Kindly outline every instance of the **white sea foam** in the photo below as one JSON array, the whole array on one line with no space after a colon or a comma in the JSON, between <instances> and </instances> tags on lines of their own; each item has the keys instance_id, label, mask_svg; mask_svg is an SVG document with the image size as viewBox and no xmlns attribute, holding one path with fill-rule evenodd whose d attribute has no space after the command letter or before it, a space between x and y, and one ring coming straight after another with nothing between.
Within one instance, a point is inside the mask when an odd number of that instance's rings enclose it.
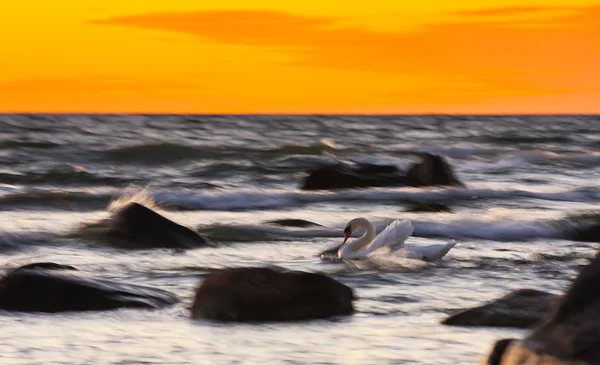
<instances>
[{"instance_id":1,"label":"white sea foam","mask_svg":"<svg viewBox=\"0 0 600 365\"><path fill-rule=\"evenodd\" d=\"M598 201L600 197L600 189L593 187L543 192L514 189L501 190L480 188L415 189L411 188L393 189L368 189L316 192L275 190L262 192L250 191L212 192L187 192L183 193L175 192L156 192L152 194L154 198L158 203L183 209L194 210L229 210L272 209L291 207L314 203L354 201L365 202L456 202L480 199L512 200L522 198L570 202L585 202Z\"/></svg>"},{"instance_id":2,"label":"white sea foam","mask_svg":"<svg viewBox=\"0 0 600 365\"><path fill-rule=\"evenodd\" d=\"M476 239L502 242L517 241L526 241L544 238L549 239L566 239L574 226L565 220L523 220L517 219L511 220L495 221L468 219L446 222L412 221L414 229L412 237L451 238L458 241L466 239ZM330 238L343 237L342 229L343 221L337 227L290 228L259 225L240 225L222 226L221 229L229 231L229 236L239 235L244 237L246 242L254 240L249 238L254 232L257 241L264 241L266 237L279 240L325 237ZM392 220L374 222L377 232L381 232ZM352 237L359 237L363 232L356 232Z\"/></svg>"}]
</instances>

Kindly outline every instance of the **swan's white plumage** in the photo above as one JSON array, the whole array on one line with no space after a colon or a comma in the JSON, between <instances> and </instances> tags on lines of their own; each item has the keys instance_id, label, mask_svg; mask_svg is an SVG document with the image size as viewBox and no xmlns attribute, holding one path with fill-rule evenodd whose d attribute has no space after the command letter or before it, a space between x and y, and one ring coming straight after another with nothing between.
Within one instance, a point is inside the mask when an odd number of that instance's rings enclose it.
<instances>
[{"instance_id":1,"label":"swan's white plumage","mask_svg":"<svg viewBox=\"0 0 600 365\"><path fill-rule=\"evenodd\" d=\"M395 220L375 237L369 246L375 249L385 246L387 246L393 251L400 249L405 245L405 241L412 235L414 229L410 220Z\"/></svg>"},{"instance_id":2,"label":"swan's white plumage","mask_svg":"<svg viewBox=\"0 0 600 365\"><path fill-rule=\"evenodd\" d=\"M415 259L425 261L436 261L440 259L448 253L450 249L456 245L456 240L452 240L445 243L440 244L424 245L406 245L400 249L391 254L396 255L402 257L411 259Z\"/></svg>"},{"instance_id":3,"label":"swan's white plumage","mask_svg":"<svg viewBox=\"0 0 600 365\"><path fill-rule=\"evenodd\" d=\"M365 234L360 238L353 242L347 243L341 246L338 252L338 257L345 260L359 260L367 258L374 259L383 255L393 255L394 257L401 258L424 261L437 261L447 254L451 248L455 247L456 241L452 240L446 243L429 245L408 245L404 242L412 235L414 229L410 220L395 220L376 236L374 226L367 220L363 218L357 218L349 222L348 226L351 226L353 231L361 228L365 228Z\"/></svg>"}]
</instances>

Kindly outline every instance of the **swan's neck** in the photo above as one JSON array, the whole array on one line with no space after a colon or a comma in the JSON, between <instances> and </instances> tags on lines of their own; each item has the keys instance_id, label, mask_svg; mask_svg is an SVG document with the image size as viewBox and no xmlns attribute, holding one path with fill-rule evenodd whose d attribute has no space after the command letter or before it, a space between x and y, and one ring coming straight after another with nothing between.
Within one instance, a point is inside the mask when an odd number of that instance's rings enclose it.
<instances>
[{"instance_id":1,"label":"swan's neck","mask_svg":"<svg viewBox=\"0 0 600 365\"><path fill-rule=\"evenodd\" d=\"M354 224L358 228L355 230L364 229L365 233L359 238L353 242L349 242L343 245L338 252L338 257L344 259L353 259L362 258L374 250L367 247L373 240L376 236L376 230L374 226L368 220L364 219L358 219Z\"/></svg>"}]
</instances>

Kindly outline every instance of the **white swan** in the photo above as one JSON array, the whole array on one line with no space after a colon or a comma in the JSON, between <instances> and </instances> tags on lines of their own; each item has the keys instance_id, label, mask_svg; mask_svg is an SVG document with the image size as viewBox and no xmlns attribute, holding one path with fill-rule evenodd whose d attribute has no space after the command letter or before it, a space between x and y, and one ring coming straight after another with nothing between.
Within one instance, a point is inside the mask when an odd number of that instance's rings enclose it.
<instances>
[{"instance_id":1,"label":"white swan","mask_svg":"<svg viewBox=\"0 0 600 365\"><path fill-rule=\"evenodd\" d=\"M356 218L348 222L344 231L345 237L342 245L338 251L338 256L340 259L353 260L366 258L376 251L391 253L401 257L426 261L435 261L440 259L447 254L450 249L455 246L456 241L452 240L446 243L429 245L406 245L405 241L412 235L413 231L412 223L408 220L395 220L389 225L377 236L375 226L365 218ZM352 242L346 243L351 234L363 228L365 231L364 235ZM383 247L387 250L378 250Z\"/></svg>"}]
</instances>

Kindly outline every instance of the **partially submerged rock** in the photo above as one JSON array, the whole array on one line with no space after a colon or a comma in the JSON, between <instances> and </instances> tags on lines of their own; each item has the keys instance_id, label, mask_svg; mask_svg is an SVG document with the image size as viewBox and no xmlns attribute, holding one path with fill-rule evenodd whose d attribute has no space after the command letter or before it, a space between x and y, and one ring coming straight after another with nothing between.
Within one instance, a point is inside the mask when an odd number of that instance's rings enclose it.
<instances>
[{"instance_id":1,"label":"partially submerged rock","mask_svg":"<svg viewBox=\"0 0 600 365\"><path fill-rule=\"evenodd\" d=\"M87 225L79 230L75 235L84 235L89 238L110 246L129 249L143 249L164 248L187 249L202 247L209 245L209 241L196 232L172 221L151 209L136 202L132 202L119 209L107 219Z\"/></svg>"},{"instance_id":2,"label":"partially submerged rock","mask_svg":"<svg viewBox=\"0 0 600 365\"><path fill-rule=\"evenodd\" d=\"M407 178L394 166L385 166L364 164L358 165L352 165L341 163L333 165L327 165L319 167L309 172L302 186L302 190L326 190L377 187L402 186L407 185Z\"/></svg>"},{"instance_id":3,"label":"partially submerged rock","mask_svg":"<svg viewBox=\"0 0 600 365\"><path fill-rule=\"evenodd\" d=\"M23 265L11 270L11 271L24 270L42 269L47 270L64 270L77 271L76 267L69 265L64 265L51 262L36 262L24 265Z\"/></svg>"},{"instance_id":4,"label":"partially submerged rock","mask_svg":"<svg viewBox=\"0 0 600 365\"><path fill-rule=\"evenodd\" d=\"M302 227L300 228L315 226L323 226L321 225L307 220L301 219L277 219L279 220L275 220L266 222L266 224L270 224L274 225L290 227Z\"/></svg>"},{"instance_id":5,"label":"partially submerged rock","mask_svg":"<svg viewBox=\"0 0 600 365\"><path fill-rule=\"evenodd\" d=\"M510 293L496 300L474 308L463 310L451 315L440 323L447 325L464 326L514 327L519 328L528 328L540 321L543 317L557 302L560 296L558 295L531 289L521 289Z\"/></svg>"},{"instance_id":6,"label":"partially submerged rock","mask_svg":"<svg viewBox=\"0 0 600 365\"><path fill-rule=\"evenodd\" d=\"M324 318L339 315L350 315L354 312L353 303L355 297L351 288L329 277L321 274L293 271L285 271L258 267L224 269L210 275L201 283L197 290L191 312L192 318L204 318L225 321L252 322L261 321L291 321Z\"/></svg>"},{"instance_id":7,"label":"partially submerged rock","mask_svg":"<svg viewBox=\"0 0 600 365\"><path fill-rule=\"evenodd\" d=\"M600 242L600 217L597 223L588 224L573 228L568 234L567 238L571 240L585 242Z\"/></svg>"},{"instance_id":8,"label":"partially submerged rock","mask_svg":"<svg viewBox=\"0 0 600 365\"><path fill-rule=\"evenodd\" d=\"M521 341L504 339L504 343L496 344L492 353L486 360L487 364L494 365L528 365L532 364L547 365L591 365L600 363L600 251L590 264L583 269L555 308Z\"/></svg>"},{"instance_id":9,"label":"partially submerged rock","mask_svg":"<svg viewBox=\"0 0 600 365\"><path fill-rule=\"evenodd\" d=\"M452 168L445 159L440 156L427 153L423 153L421 156L422 160L419 162L412 165L407 172L408 185L417 187L430 186L463 186L463 183L456 177Z\"/></svg>"},{"instance_id":10,"label":"partially submerged rock","mask_svg":"<svg viewBox=\"0 0 600 365\"><path fill-rule=\"evenodd\" d=\"M77 311L89 311L110 310L120 308L159 308L174 304L178 301L177 297L167 291L135 285L117 283L107 280L86 278L54 271L63 268L69 270L69 266L49 263L41 263L41 265L31 264L9 271L4 277L0 278L0 310L24 312L44 312L51 313Z\"/></svg>"},{"instance_id":11,"label":"partially submerged rock","mask_svg":"<svg viewBox=\"0 0 600 365\"><path fill-rule=\"evenodd\" d=\"M404 211L407 212L413 213L422 212L444 212L451 213L452 209L448 206L444 204L440 203L413 203Z\"/></svg>"},{"instance_id":12,"label":"partially submerged rock","mask_svg":"<svg viewBox=\"0 0 600 365\"><path fill-rule=\"evenodd\" d=\"M390 165L358 164L352 165L341 163L322 166L310 171L302 186L302 190L325 190L359 188L409 186L420 187L442 185L450 186L455 185L462 186L461 182L456 178L449 164L440 156L424 153L420 162L413 164L406 173L399 170L396 166Z\"/></svg>"},{"instance_id":13,"label":"partially submerged rock","mask_svg":"<svg viewBox=\"0 0 600 365\"><path fill-rule=\"evenodd\" d=\"M559 222L560 226L565 230L564 238L568 240L587 242L600 242L600 211L591 210L593 211L586 211L568 216L563 221Z\"/></svg>"}]
</instances>

